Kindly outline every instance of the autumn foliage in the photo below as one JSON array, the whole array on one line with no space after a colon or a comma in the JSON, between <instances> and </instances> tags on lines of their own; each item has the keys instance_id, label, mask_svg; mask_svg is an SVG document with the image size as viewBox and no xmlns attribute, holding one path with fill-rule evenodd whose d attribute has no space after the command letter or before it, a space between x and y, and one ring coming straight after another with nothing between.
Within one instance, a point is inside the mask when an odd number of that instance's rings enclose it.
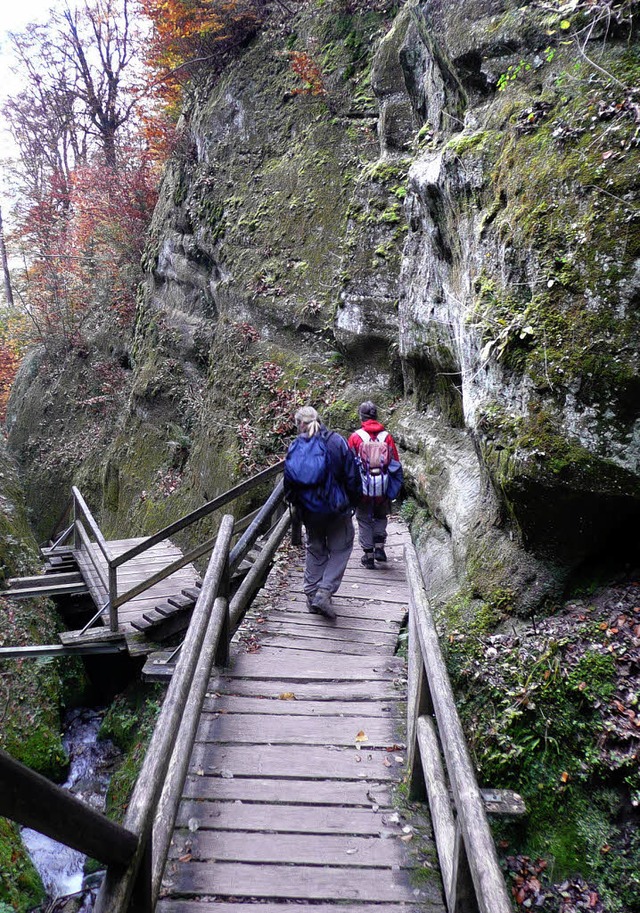
<instances>
[{"instance_id":1,"label":"autumn foliage","mask_svg":"<svg viewBox=\"0 0 640 913\"><path fill-rule=\"evenodd\" d=\"M4 421L6 414L6 407L11 389L20 361L20 356L16 346L6 339L0 336L0 421Z\"/></svg>"},{"instance_id":2,"label":"autumn foliage","mask_svg":"<svg viewBox=\"0 0 640 913\"><path fill-rule=\"evenodd\" d=\"M88 312L100 302L103 313L110 310L119 324L131 324L135 307L135 289L140 277L139 266L147 226L155 204L157 175L146 157L119 167L117 172L101 164L80 166L71 175L70 185L52 178L45 194L27 209L18 228L12 235L13 247L24 250L26 267L18 277L18 290L35 326L35 337L49 347L62 345L68 347L78 343L82 324Z\"/></svg>"},{"instance_id":3,"label":"autumn foliage","mask_svg":"<svg viewBox=\"0 0 640 913\"><path fill-rule=\"evenodd\" d=\"M289 55L290 57L292 71L302 80L304 86L293 89L293 94L325 95L326 91L321 71L319 66L307 52L299 51L291 51Z\"/></svg>"},{"instance_id":4,"label":"autumn foliage","mask_svg":"<svg viewBox=\"0 0 640 913\"><path fill-rule=\"evenodd\" d=\"M157 94L171 107L177 103L182 85L204 69L210 74L220 72L230 53L240 47L255 34L267 16L268 4L262 0L172 0L141 0L142 10L152 23L153 33L147 48L147 64L156 75Z\"/></svg>"}]
</instances>

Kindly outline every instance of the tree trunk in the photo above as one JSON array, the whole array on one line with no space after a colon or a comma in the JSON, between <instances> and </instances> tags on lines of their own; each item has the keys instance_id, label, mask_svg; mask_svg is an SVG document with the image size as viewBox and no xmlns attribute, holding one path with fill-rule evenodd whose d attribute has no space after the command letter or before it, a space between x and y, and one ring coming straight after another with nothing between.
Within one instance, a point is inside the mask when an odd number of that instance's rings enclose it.
<instances>
[{"instance_id":1,"label":"tree trunk","mask_svg":"<svg viewBox=\"0 0 640 913\"><path fill-rule=\"evenodd\" d=\"M0 255L4 277L4 282L6 302L9 307L13 307L14 303L10 276L3 229L1 206L0 208Z\"/></svg>"}]
</instances>

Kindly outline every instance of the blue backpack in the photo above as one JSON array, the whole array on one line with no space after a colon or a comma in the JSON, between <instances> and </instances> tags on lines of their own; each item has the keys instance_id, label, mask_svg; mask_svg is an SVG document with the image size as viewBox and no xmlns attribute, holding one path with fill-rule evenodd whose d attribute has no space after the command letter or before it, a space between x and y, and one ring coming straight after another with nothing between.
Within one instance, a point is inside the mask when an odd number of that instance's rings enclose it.
<instances>
[{"instance_id":1,"label":"blue backpack","mask_svg":"<svg viewBox=\"0 0 640 913\"><path fill-rule=\"evenodd\" d=\"M336 480L331 470L331 460L326 439L320 434L316 434L311 437L300 436L295 439L290 446L285 459L284 476L296 504L311 513L327 515L341 513L349 507L349 501L343 489Z\"/></svg>"}]
</instances>

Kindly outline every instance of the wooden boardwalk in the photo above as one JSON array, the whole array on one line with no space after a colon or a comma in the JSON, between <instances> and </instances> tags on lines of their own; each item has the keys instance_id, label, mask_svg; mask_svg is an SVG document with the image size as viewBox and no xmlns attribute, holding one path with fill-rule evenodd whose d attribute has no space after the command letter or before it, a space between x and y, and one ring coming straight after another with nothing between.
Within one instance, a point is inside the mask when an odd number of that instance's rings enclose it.
<instances>
[{"instance_id":1,"label":"wooden boardwalk","mask_svg":"<svg viewBox=\"0 0 640 913\"><path fill-rule=\"evenodd\" d=\"M188 564L134 598L122 604L118 609L118 629L124 633L136 632L132 622L141 620L144 614L168 599L179 598L184 589L193 588L200 576L192 564ZM182 551L169 540L164 540L118 568L118 593L122 594L182 557ZM108 598L108 592L87 555L82 549L74 551L74 556L96 606L104 605ZM109 541L108 545L111 556L119 556L143 541L144 537ZM95 542L92 546L93 554L103 571L103 575L108 579L108 564L98 546ZM105 613L100 617L104 624L109 625L109 614Z\"/></svg>"},{"instance_id":2,"label":"wooden boardwalk","mask_svg":"<svg viewBox=\"0 0 640 913\"><path fill-rule=\"evenodd\" d=\"M379 913L444 912L442 891L428 819L395 808L394 794L405 773L404 727L405 673L403 660L395 656L398 634L407 610L408 593L402 564L404 526L391 522L387 546L388 566L367 572L359 565L360 551L356 546L334 606L339 616L335 624L308 612L302 590L302 552L291 548L281 571L276 567L234 641L230 672L211 680L185 786L164 881L158 913L201 913L205 901L208 913L230 913L245 903L267 913L310 905L315 913L361 913L372 908Z\"/></svg>"}]
</instances>

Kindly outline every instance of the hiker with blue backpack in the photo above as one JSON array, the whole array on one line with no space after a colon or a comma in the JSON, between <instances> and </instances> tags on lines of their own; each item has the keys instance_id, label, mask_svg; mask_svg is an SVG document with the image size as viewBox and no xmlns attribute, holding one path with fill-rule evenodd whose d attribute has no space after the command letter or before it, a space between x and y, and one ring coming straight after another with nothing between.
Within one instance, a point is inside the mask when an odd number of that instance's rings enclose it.
<instances>
[{"instance_id":1,"label":"hiker with blue backpack","mask_svg":"<svg viewBox=\"0 0 640 913\"><path fill-rule=\"evenodd\" d=\"M361 564L368 569L375 569L375 562L387 562L385 547L387 535L387 524L392 502L400 493L403 477L396 444L392 436L378 420L376 405L371 401L364 401L359 408L360 428L349 437L348 445L355 455L361 478L362 496L356 511L360 544L363 550Z\"/></svg>"},{"instance_id":2,"label":"hiker with blue backpack","mask_svg":"<svg viewBox=\"0 0 640 913\"><path fill-rule=\"evenodd\" d=\"M353 546L354 538L353 513L360 496L361 482L353 453L340 435L327 429L320 421L317 411L310 405L296 411L295 418L298 435L289 448L285 459L284 476L285 496L289 503L299 511L306 533L306 553L304 575L304 591L309 611L317 613L332 621L337 617L330 599L340 586Z\"/></svg>"}]
</instances>

